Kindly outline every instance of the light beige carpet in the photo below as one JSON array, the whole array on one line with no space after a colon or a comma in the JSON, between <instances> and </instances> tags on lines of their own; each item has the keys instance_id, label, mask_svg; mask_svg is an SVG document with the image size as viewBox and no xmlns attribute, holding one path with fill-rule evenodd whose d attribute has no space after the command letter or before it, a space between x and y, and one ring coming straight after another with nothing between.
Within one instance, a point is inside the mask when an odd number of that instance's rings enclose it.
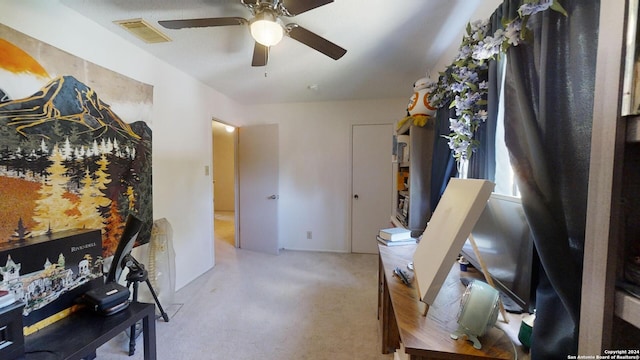
<instances>
[{"instance_id":1,"label":"light beige carpet","mask_svg":"<svg viewBox=\"0 0 640 360\"><path fill-rule=\"evenodd\" d=\"M176 293L174 304L163 304L171 318L169 323L157 320L157 351L159 360L188 359L270 359L287 360L310 359L393 359L391 355L381 356L377 320L377 255L284 251L279 256L269 255L238 249L223 241L216 241L216 267ZM138 338L137 352L132 358L127 355L127 338L122 334L98 350L98 359L142 359L142 337Z\"/></svg>"},{"instance_id":2,"label":"light beige carpet","mask_svg":"<svg viewBox=\"0 0 640 360\"><path fill-rule=\"evenodd\" d=\"M235 212L231 211L215 211L214 216L214 233L215 241L222 241L227 243L235 247Z\"/></svg>"}]
</instances>

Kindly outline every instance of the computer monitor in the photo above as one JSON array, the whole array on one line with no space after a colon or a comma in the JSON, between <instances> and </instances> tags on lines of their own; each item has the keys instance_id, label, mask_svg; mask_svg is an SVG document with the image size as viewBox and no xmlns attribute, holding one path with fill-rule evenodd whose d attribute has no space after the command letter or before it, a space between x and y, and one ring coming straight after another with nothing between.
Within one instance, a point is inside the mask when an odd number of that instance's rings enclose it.
<instances>
[{"instance_id":1,"label":"computer monitor","mask_svg":"<svg viewBox=\"0 0 640 360\"><path fill-rule=\"evenodd\" d=\"M116 250L108 273L106 278L106 282L118 281L126 264L124 262L125 258L132 250L142 227L143 222L132 214L129 214L121 237Z\"/></svg>"},{"instance_id":2,"label":"computer monitor","mask_svg":"<svg viewBox=\"0 0 640 360\"><path fill-rule=\"evenodd\" d=\"M472 233L479 251L497 288L512 299L523 311L532 312L535 306L535 291L537 275L536 275L538 259L535 252L533 238L530 228L526 219L520 198L493 193L490 197L484 210L473 228ZM480 263L468 239L462 249L461 254L475 267L480 270Z\"/></svg>"}]
</instances>

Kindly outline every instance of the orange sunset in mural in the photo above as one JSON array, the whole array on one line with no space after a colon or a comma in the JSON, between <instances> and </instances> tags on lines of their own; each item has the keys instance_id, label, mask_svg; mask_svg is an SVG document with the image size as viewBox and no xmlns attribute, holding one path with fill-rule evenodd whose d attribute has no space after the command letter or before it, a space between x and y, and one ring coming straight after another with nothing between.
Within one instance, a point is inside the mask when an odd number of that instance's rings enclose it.
<instances>
[{"instance_id":1,"label":"orange sunset in mural","mask_svg":"<svg viewBox=\"0 0 640 360\"><path fill-rule=\"evenodd\" d=\"M23 73L27 73L45 78L49 78L49 76L45 69L34 59L28 54L21 49L6 40L0 38L0 68L1 68L16 74Z\"/></svg>"}]
</instances>

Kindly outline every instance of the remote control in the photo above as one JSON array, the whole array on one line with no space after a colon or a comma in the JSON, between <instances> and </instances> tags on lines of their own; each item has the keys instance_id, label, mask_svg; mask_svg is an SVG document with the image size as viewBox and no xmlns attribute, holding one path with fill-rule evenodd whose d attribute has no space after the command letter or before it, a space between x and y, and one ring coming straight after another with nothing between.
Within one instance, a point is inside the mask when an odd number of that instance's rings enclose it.
<instances>
[{"instance_id":1,"label":"remote control","mask_svg":"<svg viewBox=\"0 0 640 360\"><path fill-rule=\"evenodd\" d=\"M410 282L406 274L398 267L397 266L394 270L394 272L401 280L405 285L409 286L410 284Z\"/></svg>"}]
</instances>

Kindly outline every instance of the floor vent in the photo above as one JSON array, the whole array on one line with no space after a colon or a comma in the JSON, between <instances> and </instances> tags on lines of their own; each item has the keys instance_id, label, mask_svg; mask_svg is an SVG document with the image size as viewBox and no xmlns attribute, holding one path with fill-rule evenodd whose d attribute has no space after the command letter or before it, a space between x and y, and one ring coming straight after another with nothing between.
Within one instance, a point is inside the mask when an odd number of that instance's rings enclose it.
<instances>
[{"instance_id":1,"label":"floor vent","mask_svg":"<svg viewBox=\"0 0 640 360\"><path fill-rule=\"evenodd\" d=\"M149 24L149 23L142 19L131 19L127 20L120 20L113 22L121 26L135 36L147 43L155 43L170 42L171 40L170 38Z\"/></svg>"}]
</instances>

